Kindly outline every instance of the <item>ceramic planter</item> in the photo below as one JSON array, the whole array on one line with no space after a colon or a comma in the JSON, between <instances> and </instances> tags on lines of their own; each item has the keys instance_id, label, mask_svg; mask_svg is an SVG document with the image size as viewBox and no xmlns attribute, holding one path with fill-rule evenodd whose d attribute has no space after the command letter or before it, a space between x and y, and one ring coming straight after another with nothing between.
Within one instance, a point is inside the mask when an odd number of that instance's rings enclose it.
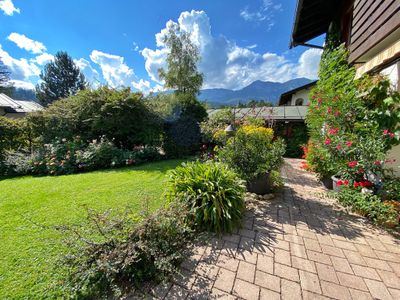
<instances>
[{"instance_id":1,"label":"ceramic planter","mask_svg":"<svg viewBox=\"0 0 400 300\"><path fill-rule=\"evenodd\" d=\"M326 188L330 190L334 189L333 188L333 182L332 178L328 176L325 176L321 178L321 181Z\"/></svg>"},{"instance_id":2,"label":"ceramic planter","mask_svg":"<svg viewBox=\"0 0 400 300\"><path fill-rule=\"evenodd\" d=\"M261 174L260 175L251 181L247 183L247 188L248 192L253 193L260 195L262 195L266 194L270 191L269 176L269 172Z\"/></svg>"},{"instance_id":3,"label":"ceramic planter","mask_svg":"<svg viewBox=\"0 0 400 300\"><path fill-rule=\"evenodd\" d=\"M341 185L338 185L337 182L341 179L335 176L332 176L331 179L333 184L332 185L333 187L333 191L338 192L341 190Z\"/></svg>"}]
</instances>

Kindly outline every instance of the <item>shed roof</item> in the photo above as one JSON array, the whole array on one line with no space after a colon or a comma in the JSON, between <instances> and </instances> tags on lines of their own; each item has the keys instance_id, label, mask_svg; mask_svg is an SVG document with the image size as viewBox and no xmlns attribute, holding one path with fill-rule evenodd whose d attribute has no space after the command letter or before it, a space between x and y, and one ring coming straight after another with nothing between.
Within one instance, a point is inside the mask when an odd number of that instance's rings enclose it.
<instances>
[{"instance_id":1,"label":"shed roof","mask_svg":"<svg viewBox=\"0 0 400 300\"><path fill-rule=\"evenodd\" d=\"M278 121L300 121L304 120L307 110L308 106L280 106L276 107L266 107L244 108L235 108L235 116L238 120L248 116L258 117L261 118ZM209 116L220 110L218 109L214 109L208 111Z\"/></svg>"},{"instance_id":2,"label":"shed roof","mask_svg":"<svg viewBox=\"0 0 400 300\"><path fill-rule=\"evenodd\" d=\"M11 113L26 113L36 111L43 109L43 107L38 103L34 101L16 100L13 99L4 94L0 93L0 107L4 108Z\"/></svg>"}]
</instances>

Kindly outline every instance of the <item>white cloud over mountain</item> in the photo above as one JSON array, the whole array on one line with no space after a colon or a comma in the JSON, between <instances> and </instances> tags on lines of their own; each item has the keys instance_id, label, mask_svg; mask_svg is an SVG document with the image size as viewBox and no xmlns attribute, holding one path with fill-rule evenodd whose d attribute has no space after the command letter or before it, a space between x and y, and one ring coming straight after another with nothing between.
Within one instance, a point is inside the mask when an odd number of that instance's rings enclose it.
<instances>
[{"instance_id":1,"label":"white cloud over mountain","mask_svg":"<svg viewBox=\"0 0 400 300\"><path fill-rule=\"evenodd\" d=\"M38 54L42 53L47 50L43 43L33 40L25 36L25 35L13 32L9 35L7 39L15 43L19 48L24 49L34 54Z\"/></svg>"},{"instance_id":2,"label":"white cloud over mountain","mask_svg":"<svg viewBox=\"0 0 400 300\"><path fill-rule=\"evenodd\" d=\"M15 7L12 1L13 0L0 0L0 10L2 10L5 15L11 16L15 13L20 13L20 9Z\"/></svg>"},{"instance_id":3,"label":"white cloud over mountain","mask_svg":"<svg viewBox=\"0 0 400 300\"><path fill-rule=\"evenodd\" d=\"M238 46L235 41L229 40L225 37L221 36L212 36L210 21L207 15L204 11L196 11L192 10L191 12L182 12L176 23L185 31L190 33L192 41L199 46L201 61L199 65L199 70L204 73L204 83L203 88L215 88L219 87L233 89L240 89L256 80L283 82L295 78L303 76L314 80L317 76L317 72L321 51L314 49L308 49L301 56L297 62L292 62L282 55L267 52L261 54L247 48ZM158 83L162 83L158 76L158 68L165 68L165 61L168 51L163 44L162 39L168 29L174 23L171 19L162 30L155 35L158 49L144 48L141 53L145 59L145 67L151 79Z\"/></svg>"}]
</instances>

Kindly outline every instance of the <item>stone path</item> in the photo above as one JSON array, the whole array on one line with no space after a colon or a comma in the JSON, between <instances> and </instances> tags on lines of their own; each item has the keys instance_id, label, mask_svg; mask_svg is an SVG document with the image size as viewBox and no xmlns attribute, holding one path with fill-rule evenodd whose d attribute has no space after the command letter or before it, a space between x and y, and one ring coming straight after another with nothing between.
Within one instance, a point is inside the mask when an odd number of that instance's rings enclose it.
<instances>
[{"instance_id":1,"label":"stone path","mask_svg":"<svg viewBox=\"0 0 400 300\"><path fill-rule=\"evenodd\" d=\"M400 299L400 240L371 225L364 219L347 213L333 201L324 196L325 190L312 175L300 169L301 160L287 159L283 171L286 184L283 193L272 200L261 200L249 199L242 228L234 234L212 240L208 245L196 248L192 258L183 264L182 275L175 278L174 282L157 288L154 293L158 299L305 299Z\"/></svg>"}]
</instances>

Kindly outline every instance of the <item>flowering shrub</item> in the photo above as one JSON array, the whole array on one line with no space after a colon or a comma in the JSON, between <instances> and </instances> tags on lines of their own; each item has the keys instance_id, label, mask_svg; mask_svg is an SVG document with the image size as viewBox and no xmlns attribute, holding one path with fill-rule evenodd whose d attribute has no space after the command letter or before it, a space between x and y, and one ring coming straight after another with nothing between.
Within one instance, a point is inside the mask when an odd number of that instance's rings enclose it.
<instances>
[{"instance_id":1,"label":"flowering shrub","mask_svg":"<svg viewBox=\"0 0 400 300\"><path fill-rule=\"evenodd\" d=\"M217 155L218 159L226 163L232 168L245 180L249 182L261 174L279 168L283 160L282 157L285 151L285 145L282 139L273 140L273 130L271 129L248 126L243 126L238 129L234 137L232 137L227 141L226 145L218 150Z\"/></svg>"},{"instance_id":2,"label":"flowering shrub","mask_svg":"<svg viewBox=\"0 0 400 300\"><path fill-rule=\"evenodd\" d=\"M368 181L379 185L382 178L386 153L392 146L398 144L400 139L399 125L400 121L400 97L398 93L390 90L389 82L383 78L370 78L366 76L358 80L354 80L355 72L354 68L349 66L347 62L347 53L343 45L331 51L325 51L321 60L320 71L320 79L311 93L310 105L306 119L310 134L312 148L308 149L307 160L309 167L318 173L321 177L326 176L338 175L342 180L348 180L350 184L358 186L360 182Z\"/></svg>"}]
</instances>

